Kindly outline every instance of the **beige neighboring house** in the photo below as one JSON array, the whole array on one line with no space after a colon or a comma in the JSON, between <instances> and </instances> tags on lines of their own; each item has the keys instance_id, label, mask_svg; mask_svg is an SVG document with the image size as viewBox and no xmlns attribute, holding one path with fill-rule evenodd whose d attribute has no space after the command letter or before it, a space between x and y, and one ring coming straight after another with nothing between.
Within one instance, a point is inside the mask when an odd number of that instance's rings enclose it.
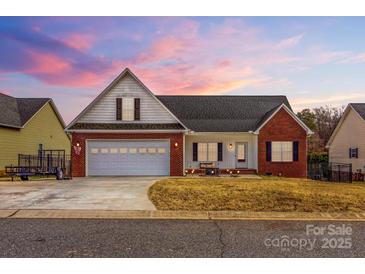
<instances>
[{"instance_id":1,"label":"beige neighboring house","mask_svg":"<svg viewBox=\"0 0 365 274\"><path fill-rule=\"evenodd\" d=\"M329 161L332 162L345 163L352 164L352 168L353 172L360 170L365 173L365 103L350 103L345 110L343 115L331 136L326 147L329 149Z\"/></svg>"}]
</instances>

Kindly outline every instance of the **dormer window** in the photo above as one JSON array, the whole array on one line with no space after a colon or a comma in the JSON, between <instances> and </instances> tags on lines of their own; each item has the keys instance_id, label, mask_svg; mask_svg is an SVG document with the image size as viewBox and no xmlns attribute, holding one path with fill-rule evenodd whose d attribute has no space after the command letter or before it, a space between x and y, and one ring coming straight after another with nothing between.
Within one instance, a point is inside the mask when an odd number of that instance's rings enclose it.
<instances>
[{"instance_id":1,"label":"dormer window","mask_svg":"<svg viewBox=\"0 0 365 274\"><path fill-rule=\"evenodd\" d=\"M134 98L123 98L122 105L122 120L125 121L133 121L134 119Z\"/></svg>"},{"instance_id":2,"label":"dormer window","mask_svg":"<svg viewBox=\"0 0 365 274\"><path fill-rule=\"evenodd\" d=\"M116 101L116 120L129 121L141 120L140 119L140 98L122 97L124 98L117 98Z\"/></svg>"}]
</instances>

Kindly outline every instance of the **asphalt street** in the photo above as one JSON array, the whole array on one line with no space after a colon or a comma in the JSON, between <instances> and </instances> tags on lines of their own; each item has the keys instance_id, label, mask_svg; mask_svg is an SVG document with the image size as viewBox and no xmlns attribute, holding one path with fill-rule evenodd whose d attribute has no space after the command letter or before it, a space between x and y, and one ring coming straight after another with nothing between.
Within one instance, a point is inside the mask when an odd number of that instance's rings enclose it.
<instances>
[{"instance_id":1,"label":"asphalt street","mask_svg":"<svg viewBox=\"0 0 365 274\"><path fill-rule=\"evenodd\" d=\"M0 219L0 257L294 257L365 257L365 222L319 221L220 221L207 220L203 221L193 220L101 220L79 219Z\"/></svg>"}]
</instances>

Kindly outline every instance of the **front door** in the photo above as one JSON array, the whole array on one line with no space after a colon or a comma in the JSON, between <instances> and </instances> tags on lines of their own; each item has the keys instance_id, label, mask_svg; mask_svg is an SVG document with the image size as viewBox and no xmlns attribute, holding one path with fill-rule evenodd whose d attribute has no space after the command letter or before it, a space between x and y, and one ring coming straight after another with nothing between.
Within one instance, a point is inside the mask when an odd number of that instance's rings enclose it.
<instances>
[{"instance_id":1,"label":"front door","mask_svg":"<svg viewBox=\"0 0 365 274\"><path fill-rule=\"evenodd\" d=\"M236 154L236 168L248 168L248 161L247 157L248 155L247 150L248 144L243 142L239 142L237 143L236 144Z\"/></svg>"}]
</instances>

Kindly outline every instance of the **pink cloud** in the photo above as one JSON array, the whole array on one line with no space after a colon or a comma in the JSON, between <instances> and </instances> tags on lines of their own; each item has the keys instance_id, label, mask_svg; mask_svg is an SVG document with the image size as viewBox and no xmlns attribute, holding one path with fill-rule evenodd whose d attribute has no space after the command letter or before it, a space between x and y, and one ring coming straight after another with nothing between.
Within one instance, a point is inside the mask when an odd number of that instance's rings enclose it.
<instances>
[{"instance_id":1,"label":"pink cloud","mask_svg":"<svg viewBox=\"0 0 365 274\"><path fill-rule=\"evenodd\" d=\"M90 49L95 39L96 38L89 34L72 33L62 40L69 46L69 47L83 51Z\"/></svg>"},{"instance_id":2,"label":"pink cloud","mask_svg":"<svg viewBox=\"0 0 365 274\"><path fill-rule=\"evenodd\" d=\"M304 34L299 34L301 35L296 35L282 40L277 44L276 48L279 49L286 49L295 46L301 41L304 36Z\"/></svg>"}]
</instances>

